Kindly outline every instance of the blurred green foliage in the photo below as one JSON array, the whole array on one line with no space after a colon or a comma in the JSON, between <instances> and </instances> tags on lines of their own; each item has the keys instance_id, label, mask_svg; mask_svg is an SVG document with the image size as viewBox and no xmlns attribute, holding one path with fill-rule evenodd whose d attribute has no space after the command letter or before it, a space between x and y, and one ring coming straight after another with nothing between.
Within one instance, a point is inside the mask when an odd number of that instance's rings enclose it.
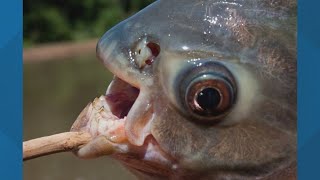
<instances>
[{"instance_id":1,"label":"blurred green foliage","mask_svg":"<svg viewBox=\"0 0 320 180\"><path fill-rule=\"evenodd\" d=\"M24 45L27 46L38 43L72 40L74 41L91 38L97 38L103 35L104 32L128 16L143 8L153 2L155 0L74 0L24 0L23 10L24 8L24 25L23 29L24 33Z\"/></svg>"}]
</instances>

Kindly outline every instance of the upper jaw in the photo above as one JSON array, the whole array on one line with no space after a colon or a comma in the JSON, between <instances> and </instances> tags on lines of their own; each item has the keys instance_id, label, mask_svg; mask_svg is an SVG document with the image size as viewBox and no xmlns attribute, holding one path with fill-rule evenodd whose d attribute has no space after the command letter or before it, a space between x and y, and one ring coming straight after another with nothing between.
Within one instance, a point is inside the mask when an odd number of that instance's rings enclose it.
<instances>
[{"instance_id":1,"label":"upper jaw","mask_svg":"<svg viewBox=\"0 0 320 180\"><path fill-rule=\"evenodd\" d=\"M107 103L110 105L110 110L112 114L121 118L125 116L126 122L123 124L127 139L130 143L137 146L141 146L144 142L147 136L151 134L151 125L154 118L152 97L150 93L150 87L152 87L153 81L152 77L150 74L142 72L143 70L138 68L134 59L135 57L132 53L130 48L126 48L123 44L125 42L113 38L120 36L121 28L118 27L107 32L99 41L97 45L97 56L103 63L115 76L107 91L106 98ZM121 26L121 24L117 26Z\"/></svg>"},{"instance_id":2,"label":"upper jaw","mask_svg":"<svg viewBox=\"0 0 320 180\"><path fill-rule=\"evenodd\" d=\"M103 63L115 76L112 82L109 86L105 96L102 96L94 101L91 109L94 109L87 121L84 127L80 129L90 132L94 137L105 136L115 149L112 155L125 162L127 156L131 156L131 160L134 159L138 160L137 162L142 169L149 167L154 167L145 171L156 170L160 167L169 171L177 167L175 159L161 148L161 146L153 136L151 130L155 116L153 105L154 100L150 92L150 88L153 83L152 77L146 73L141 73L141 69L135 67L135 63L130 55L130 48L123 48L124 44L127 40L120 41L119 39L114 39L114 37L123 37L123 35L115 34L120 32L118 24L118 30L112 29L101 38L97 45L97 56Z\"/></svg>"}]
</instances>

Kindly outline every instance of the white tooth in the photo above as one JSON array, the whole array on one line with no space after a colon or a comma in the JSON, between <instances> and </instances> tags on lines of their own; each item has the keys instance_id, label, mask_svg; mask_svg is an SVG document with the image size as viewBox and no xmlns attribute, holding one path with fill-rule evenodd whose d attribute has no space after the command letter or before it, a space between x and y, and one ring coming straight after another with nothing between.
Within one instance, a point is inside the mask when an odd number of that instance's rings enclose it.
<instances>
[{"instance_id":1,"label":"white tooth","mask_svg":"<svg viewBox=\"0 0 320 180\"><path fill-rule=\"evenodd\" d=\"M106 101L105 96L101 96L99 97L100 107L104 107L103 108L106 112L110 112L111 111L109 106L107 102Z\"/></svg>"},{"instance_id":2,"label":"white tooth","mask_svg":"<svg viewBox=\"0 0 320 180\"><path fill-rule=\"evenodd\" d=\"M90 119L90 123L88 129L89 127L90 132L92 135L96 135L96 133L98 129L98 123L96 117L96 111L93 111L93 113L91 115L89 119Z\"/></svg>"},{"instance_id":3,"label":"white tooth","mask_svg":"<svg viewBox=\"0 0 320 180\"><path fill-rule=\"evenodd\" d=\"M110 115L109 111L105 112L107 111L101 111L100 114L103 119L108 120L110 116Z\"/></svg>"},{"instance_id":4,"label":"white tooth","mask_svg":"<svg viewBox=\"0 0 320 180\"><path fill-rule=\"evenodd\" d=\"M98 130L99 134L104 134L108 129L108 122L102 119L99 121L99 123Z\"/></svg>"},{"instance_id":5,"label":"white tooth","mask_svg":"<svg viewBox=\"0 0 320 180\"><path fill-rule=\"evenodd\" d=\"M88 127L87 127L89 130L91 134L96 135L101 132L103 132L103 129L107 127L106 126L104 123L105 120L104 120L102 116L105 112L105 108L103 107L109 108L106 104L103 96L99 97L101 98L95 98L95 99L91 105L90 107L90 111L88 111L87 116L89 120Z\"/></svg>"},{"instance_id":6,"label":"white tooth","mask_svg":"<svg viewBox=\"0 0 320 180\"><path fill-rule=\"evenodd\" d=\"M97 111L99 111L102 107L103 109L103 106L101 100L102 97L98 98L95 98L92 104L94 110Z\"/></svg>"},{"instance_id":7,"label":"white tooth","mask_svg":"<svg viewBox=\"0 0 320 180\"><path fill-rule=\"evenodd\" d=\"M125 126L126 133L131 144L135 145L140 146L144 143L145 138L150 134L151 134L151 124L153 119L153 115L150 113L152 113L151 98L148 94L144 93L140 93L134 104L129 112L129 113L126 119ZM141 92L147 92L142 90L141 90Z\"/></svg>"}]
</instances>

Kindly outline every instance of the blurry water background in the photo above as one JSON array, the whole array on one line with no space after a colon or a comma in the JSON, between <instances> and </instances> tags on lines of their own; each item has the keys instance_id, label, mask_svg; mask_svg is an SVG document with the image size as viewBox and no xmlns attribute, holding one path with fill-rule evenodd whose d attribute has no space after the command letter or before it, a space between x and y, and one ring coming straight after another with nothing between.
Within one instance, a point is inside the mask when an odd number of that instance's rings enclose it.
<instances>
[{"instance_id":1,"label":"blurry water background","mask_svg":"<svg viewBox=\"0 0 320 180\"><path fill-rule=\"evenodd\" d=\"M98 61L94 53L90 53L71 58L63 59L53 59L34 62L24 61L24 74L23 104L24 106L23 139L26 140L62 132L68 131L78 115L86 105L96 97L105 93L107 87L112 78L112 74ZM123 19L140 9L151 3L153 1L141 0L130 1L120 0L86 0L80 1L70 0L66 1L52 0L24 0L24 48L40 47L44 44L59 41L78 42L101 37L104 32ZM24 180L108 180L135 179L130 173L117 162L107 157L103 157L91 160L80 160L71 153L60 153L23 162L24 174ZM83 19L76 19L76 15L80 13L85 14ZM93 23L91 28L89 23ZM95 19L89 20L90 17Z\"/></svg>"}]
</instances>

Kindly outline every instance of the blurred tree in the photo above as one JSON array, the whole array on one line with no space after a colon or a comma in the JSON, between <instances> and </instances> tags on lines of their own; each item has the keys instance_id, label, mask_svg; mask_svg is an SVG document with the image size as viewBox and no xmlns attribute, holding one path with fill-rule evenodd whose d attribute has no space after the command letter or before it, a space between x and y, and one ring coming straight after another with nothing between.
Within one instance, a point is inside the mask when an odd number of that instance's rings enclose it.
<instances>
[{"instance_id":1,"label":"blurred tree","mask_svg":"<svg viewBox=\"0 0 320 180\"><path fill-rule=\"evenodd\" d=\"M74 0L24 0L23 8L24 10L24 41L25 45L48 42L72 40L77 40L100 37L104 32L129 15L143 8L153 2L153 0L80 0L82 1Z\"/></svg>"},{"instance_id":2,"label":"blurred tree","mask_svg":"<svg viewBox=\"0 0 320 180\"><path fill-rule=\"evenodd\" d=\"M123 6L126 13L128 13L130 11L131 7L131 1L129 0L121 0L122 4L122 6Z\"/></svg>"}]
</instances>

